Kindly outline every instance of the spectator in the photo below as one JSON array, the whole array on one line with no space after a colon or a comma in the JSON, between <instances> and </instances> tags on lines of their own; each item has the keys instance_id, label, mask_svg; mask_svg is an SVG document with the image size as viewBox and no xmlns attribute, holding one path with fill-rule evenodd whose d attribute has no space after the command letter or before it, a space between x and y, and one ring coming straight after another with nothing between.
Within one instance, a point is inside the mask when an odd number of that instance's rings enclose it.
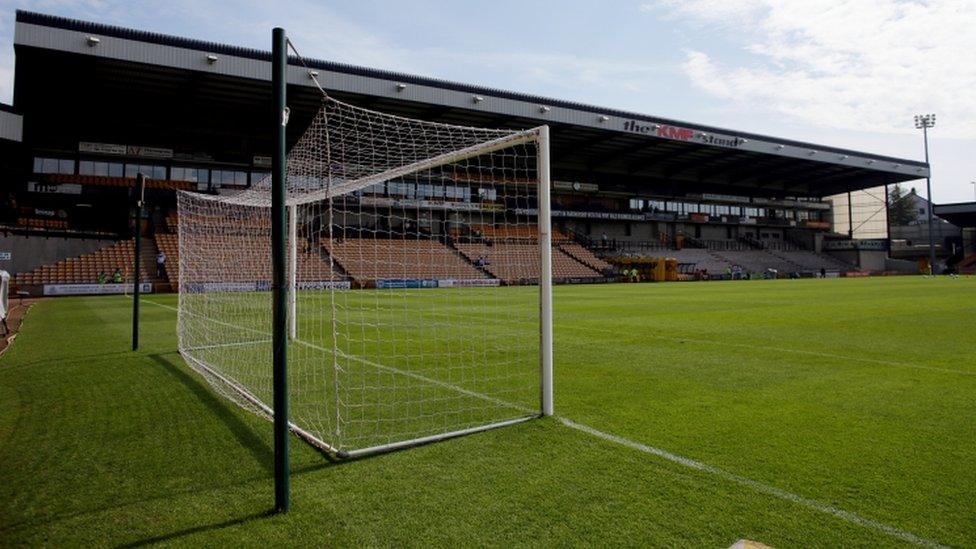
<instances>
[{"instance_id":1,"label":"spectator","mask_svg":"<svg viewBox=\"0 0 976 549\"><path fill-rule=\"evenodd\" d=\"M122 283L123 281L123 275L122 270L121 268L117 268L114 273L112 279L114 283Z\"/></svg>"},{"instance_id":2,"label":"spectator","mask_svg":"<svg viewBox=\"0 0 976 549\"><path fill-rule=\"evenodd\" d=\"M103 271L100 271L97 279L99 284L105 284L108 282L108 278L107 274Z\"/></svg>"},{"instance_id":3,"label":"spectator","mask_svg":"<svg viewBox=\"0 0 976 549\"><path fill-rule=\"evenodd\" d=\"M7 324L7 318L9 311L9 304L8 299L10 276L7 271L0 269L0 322L2 322L5 337L10 332L9 328Z\"/></svg>"},{"instance_id":4,"label":"spectator","mask_svg":"<svg viewBox=\"0 0 976 549\"><path fill-rule=\"evenodd\" d=\"M165 271L166 255L161 249L156 256L156 274L157 278L165 278Z\"/></svg>"}]
</instances>

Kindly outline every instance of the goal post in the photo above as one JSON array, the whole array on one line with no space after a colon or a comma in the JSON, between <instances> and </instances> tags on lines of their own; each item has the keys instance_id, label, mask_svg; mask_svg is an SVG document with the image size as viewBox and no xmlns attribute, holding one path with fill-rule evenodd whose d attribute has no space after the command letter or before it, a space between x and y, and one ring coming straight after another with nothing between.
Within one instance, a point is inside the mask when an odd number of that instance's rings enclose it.
<instances>
[{"instance_id":1,"label":"goal post","mask_svg":"<svg viewBox=\"0 0 976 549\"><path fill-rule=\"evenodd\" d=\"M409 119L358 107L324 96L322 106L286 157L284 220L275 219L272 180L266 179L239 193L213 196L189 192L179 193L179 348L182 355L221 395L260 415L280 420L274 396L278 381L287 387L288 428L304 440L336 457L357 457L509 425L553 413L552 368L552 234L550 221L548 127L516 131L466 127ZM284 288L288 371L284 379L274 380L273 290L280 279ZM280 277L275 275L272 234L281 227L286 255Z\"/></svg>"},{"instance_id":2,"label":"goal post","mask_svg":"<svg viewBox=\"0 0 976 549\"><path fill-rule=\"evenodd\" d=\"M553 375L552 352L553 341L552 322L552 261L551 216L550 198L551 186L550 179L549 126L541 126L539 130L538 171L539 182L538 205L538 215L540 262L540 287L539 296L540 318L540 371L541 413L545 416L553 416Z\"/></svg>"}]
</instances>

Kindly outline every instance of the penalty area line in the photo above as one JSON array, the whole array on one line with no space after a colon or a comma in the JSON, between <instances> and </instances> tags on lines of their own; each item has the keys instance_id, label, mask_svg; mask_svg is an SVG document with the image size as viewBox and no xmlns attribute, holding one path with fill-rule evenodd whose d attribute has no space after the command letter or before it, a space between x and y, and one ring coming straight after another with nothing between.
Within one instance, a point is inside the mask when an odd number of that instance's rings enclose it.
<instances>
[{"instance_id":1,"label":"penalty area line","mask_svg":"<svg viewBox=\"0 0 976 549\"><path fill-rule=\"evenodd\" d=\"M842 520L918 546L941 549L946 546L904 530L876 521L813 499L807 498L724 470L698 461L612 434L604 432L576 422L564 417L557 417L558 421L567 427L610 442L647 454L655 456L691 469L697 470L749 488L755 491L775 497Z\"/></svg>"}]
</instances>

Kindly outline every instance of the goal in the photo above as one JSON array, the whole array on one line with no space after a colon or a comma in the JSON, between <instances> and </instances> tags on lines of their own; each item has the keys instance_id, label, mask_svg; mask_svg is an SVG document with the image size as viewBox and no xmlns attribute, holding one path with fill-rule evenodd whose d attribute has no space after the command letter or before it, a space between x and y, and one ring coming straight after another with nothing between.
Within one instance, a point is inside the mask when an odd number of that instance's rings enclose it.
<instances>
[{"instance_id":1,"label":"goal","mask_svg":"<svg viewBox=\"0 0 976 549\"><path fill-rule=\"evenodd\" d=\"M331 455L354 457L507 425L552 412L548 127L519 131L472 128L410 119L359 108L325 96L321 107L287 157L289 426L294 433ZM223 396L260 415L272 418L271 178L238 193L205 194L182 192L178 195L179 289L178 337L180 354Z\"/></svg>"}]
</instances>

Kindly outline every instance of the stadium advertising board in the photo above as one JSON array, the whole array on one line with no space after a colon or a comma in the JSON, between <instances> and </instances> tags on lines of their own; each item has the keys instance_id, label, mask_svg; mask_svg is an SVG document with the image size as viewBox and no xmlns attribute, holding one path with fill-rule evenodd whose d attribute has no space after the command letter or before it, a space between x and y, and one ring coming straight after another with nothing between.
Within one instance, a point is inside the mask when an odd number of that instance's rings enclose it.
<instances>
[{"instance_id":1,"label":"stadium advertising board","mask_svg":"<svg viewBox=\"0 0 976 549\"><path fill-rule=\"evenodd\" d=\"M80 195L82 192L82 184L66 183L50 183L28 182L27 187L28 192L43 193Z\"/></svg>"},{"instance_id":2,"label":"stadium advertising board","mask_svg":"<svg viewBox=\"0 0 976 549\"><path fill-rule=\"evenodd\" d=\"M134 285L130 283L115 283L103 284L94 283L90 284L45 284L43 287L43 295L48 296L85 295L99 294L100 295L129 293L133 292ZM152 284L148 282L140 283L140 292L145 293L152 293Z\"/></svg>"},{"instance_id":3,"label":"stadium advertising board","mask_svg":"<svg viewBox=\"0 0 976 549\"><path fill-rule=\"evenodd\" d=\"M398 199L383 197L362 197L359 204L377 207L394 207L416 209L435 209L465 211L490 210L500 209L500 205L492 203L462 202L440 201L416 199Z\"/></svg>"},{"instance_id":4,"label":"stadium advertising board","mask_svg":"<svg viewBox=\"0 0 976 549\"><path fill-rule=\"evenodd\" d=\"M564 210L551 210L551 217L599 219L614 220L643 221L647 218L645 214L622 213L612 212L578 211ZM538 212L536 208L522 208L515 210L516 215L536 216Z\"/></svg>"},{"instance_id":5,"label":"stadium advertising board","mask_svg":"<svg viewBox=\"0 0 976 549\"><path fill-rule=\"evenodd\" d=\"M433 279L378 279L375 286L379 289L397 289L420 288L434 288L438 287L438 281Z\"/></svg>"},{"instance_id":6,"label":"stadium advertising board","mask_svg":"<svg viewBox=\"0 0 976 549\"><path fill-rule=\"evenodd\" d=\"M106 143L88 142L81 141L78 146L79 152L104 155L123 156L132 156L148 158L173 158L174 154L172 149L156 147L138 146Z\"/></svg>"},{"instance_id":7,"label":"stadium advertising board","mask_svg":"<svg viewBox=\"0 0 976 549\"><path fill-rule=\"evenodd\" d=\"M125 145L104 143L88 142L79 142L78 151L86 153L122 156L126 154L126 149Z\"/></svg>"},{"instance_id":8,"label":"stadium advertising board","mask_svg":"<svg viewBox=\"0 0 976 549\"><path fill-rule=\"evenodd\" d=\"M887 249L887 241L884 239L861 239L859 240L825 240L823 243L823 249L828 250L854 250L877 251L883 251Z\"/></svg>"},{"instance_id":9,"label":"stadium advertising board","mask_svg":"<svg viewBox=\"0 0 976 549\"><path fill-rule=\"evenodd\" d=\"M629 120L623 124L623 129L628 132L668 139L689 142L693 141L705 144L732 148L736 148L744 144L746 140L735 136L729 135L696 131L689 128L665 124L659 124L643 123L636 120Z\"/></svg>"},{"instance_id":10,"label":"stadium advertising board","mask_svg":"<svg viewBox=\"0 0 976 549\"><path fill-rule=\"evenodd\" d=\"M378 279L375 286L379 289L408 289L431 288L468 287L491 287L500 286L500 281L497 279Z\"/></svg>"},{"instance_id":11,"label":"stadium advertising board","mask_svg":"<svg viewBox=\"0 0 976 549\"><path fill-rule=\"evenodd\" d=\"M271 291L271 283L267 281L256 281L254 282L218 282L188 283L183 285L183 291L187 293L235 292L264 292ZM301 281L296 284L298 290L313 290L330 289L347 290L351 288L351 283L347 281Z\"/></svg>"},{"instance_id":12,"label":"stadium advertising board","mask_svg":"<svg viewBox=\"0 0 976 549\"><path fill-rule=\"evenodd\" d=\"M351 289L351 282L347 281L301 281L297 283L297 288L300 290L308 290L312 289L317 290L329 289L346 290Z\"/></svg>"},{"instance_id":13,"label":"stadium advertising board","mask_svg":"<svg viewBox=\"0 0 976 549\"><path fill-rule=\"evenodd\" d=\"M500 286L500 280L496 279L443 279L438 281L438 287L489 287Z\"/></svg>"}]
</instances>

